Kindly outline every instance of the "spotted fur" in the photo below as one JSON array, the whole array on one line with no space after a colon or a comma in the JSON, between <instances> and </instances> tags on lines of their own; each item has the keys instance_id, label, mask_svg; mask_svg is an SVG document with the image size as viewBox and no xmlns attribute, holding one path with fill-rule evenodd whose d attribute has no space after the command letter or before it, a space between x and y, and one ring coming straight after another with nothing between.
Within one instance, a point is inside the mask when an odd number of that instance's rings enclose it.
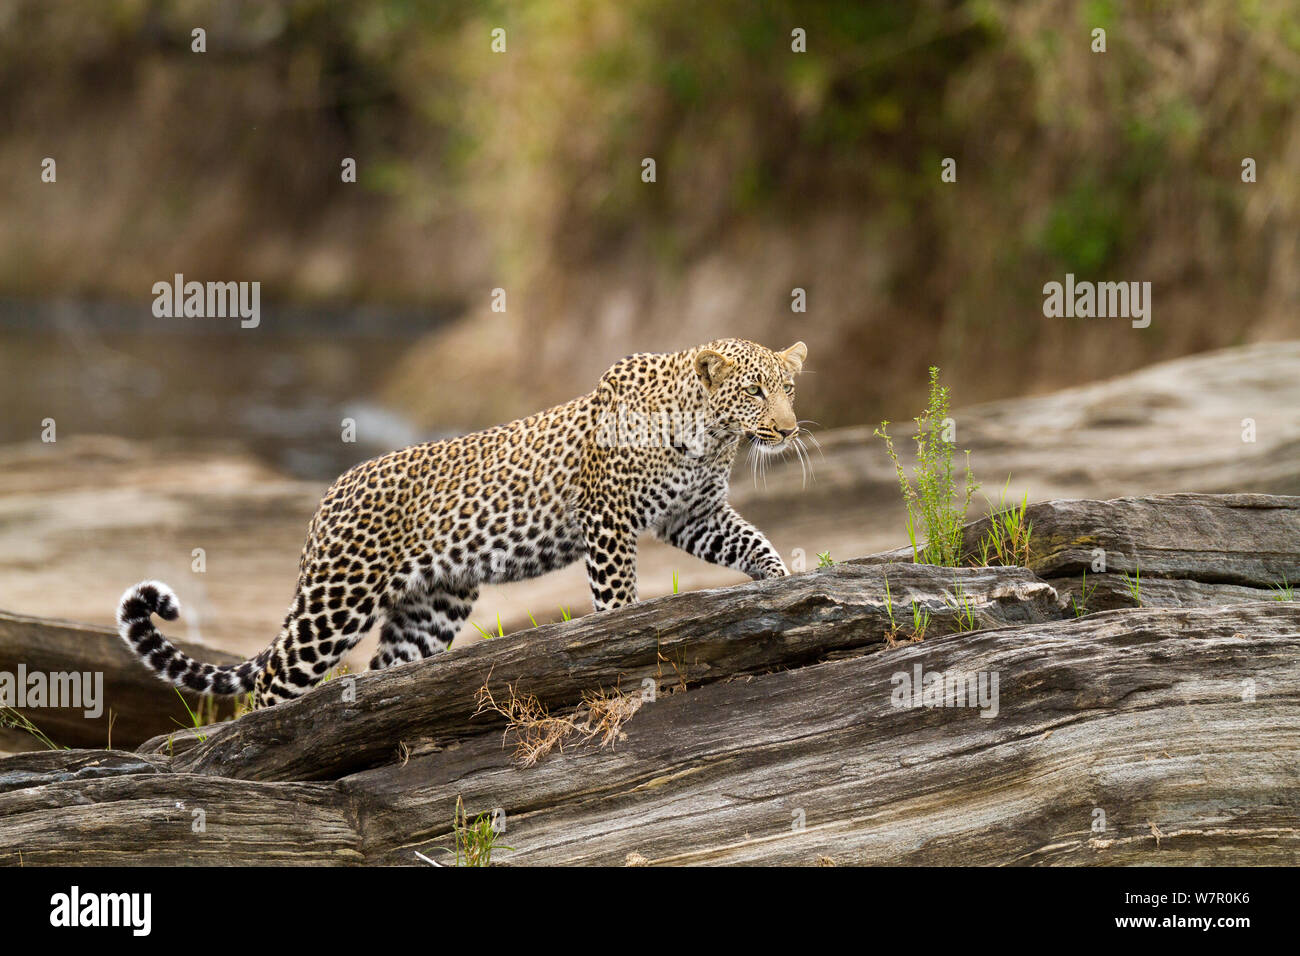
<instances>
[{"instance_id":1,"label":"spotted fur","mask_svg":"<svg viewBox=\"0 0 1300 956\"><path fill-rule=\"evenodd\" d=\"M472 610L481 584L524 580L583 559L597 611L636 601L636 536L646 531L702 559L742 571L757 579L789 573L769 540L727 503L728 476L742 440L762 454L800 447L793 405L794 380L808 352L802 342L778 353L744 340L727 339L678 353L630 355L607 370L593 392L533 416L465 436L409 447L360 464L343 474L328 490L309 526L294 600L276 640L255 657L238 665L217 666L193 660L176 648L153 624L152 614L174 621L180 610L175 594L161 582L146 581L126 591L118 608L119 633L140 658L164 680L201 692L229 695L252 691L259 707L296 697L317 683L380 620L382 625L372 670L427 657L446 649Z\"/></svg>"}]
</instances>

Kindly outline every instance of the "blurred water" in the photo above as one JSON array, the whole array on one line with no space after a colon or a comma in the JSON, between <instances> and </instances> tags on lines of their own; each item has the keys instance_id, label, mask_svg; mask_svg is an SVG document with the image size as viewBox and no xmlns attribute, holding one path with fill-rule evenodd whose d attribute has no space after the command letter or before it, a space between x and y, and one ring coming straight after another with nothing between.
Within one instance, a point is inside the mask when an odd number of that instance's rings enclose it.
<instances>
[{"instance_id":1,"label":"blurred water","mask_svg":"<svg viewBox=\"0 0 1300 956\"><path fill-rule=\"evenodd\" d=\"M54 418L60 437L75 434L108 434L139 440L166 440L175 447L219 440L237 442L270 463L303 478L329 479L354 462L428 437L373 399L388 369L418 336L445 320L447 316L372 310L276 310L263 306L260 326L242 330L237 319L157 319L145 304L29 303L0 300L0 443L38 440L44 418ZM342 441L343 418L356 420L356 443Z\"/></svg>"}]
</instances>

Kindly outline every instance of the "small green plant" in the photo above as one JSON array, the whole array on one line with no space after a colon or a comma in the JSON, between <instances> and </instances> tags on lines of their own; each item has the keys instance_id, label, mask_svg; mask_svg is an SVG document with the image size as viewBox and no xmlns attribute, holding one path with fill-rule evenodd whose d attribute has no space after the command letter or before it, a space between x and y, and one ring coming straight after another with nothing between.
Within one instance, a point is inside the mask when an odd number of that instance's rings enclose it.
<instances>
[{"instance_id":1,"label":"small green plant","mask_svg":"<svg viewBox=\"0 0 1300 956\"><path fill-rule=\"evenodd\" d=\"M496 638L505 636L499 612L497 615L497 625L495 634L486 630L476 622L470 622L485 640L490 640Z\"/></svg>"},{"instance_id":2,"label":"small green plant","mask_svg":"<svg viewBox=\"0 0 1300 956\"><path fill-rule=\"evenodd\" d=\"M562 620L566 622L572 620L572 615L570 609L566 606L560 606L559 610L561 611Z\"/></svg>"},{"instance_id":3,"label":"small green plant","mask_svg":"<svg viewBox=\"0 0 1300 956\"><path fill-rule=\"evenodd\" d=\"M490 867L492 853L497 850L511 850L511 847L501 846L496 843L498 836L491 813L480 814L470 821L464 808L462 799L458 795L453 821L453 829L455 837L456 866L477 867Z\"/></svg>"},{"instance_id":4,"label":"small green plant","mask_svg":"<svg viewBox=\"0 0 1300 956\"><path fill-rule=\"evenodd\" d=\"M49 750L68 749L54 742L29 719L19 711L11 707L0 707L0 727L17 730L28 734Z\"/></svg>"},{"instance_id":5,"label":"small green plant","mask_svg":"<svg viewBox=\"0 0 1300 956\"><path fill-rule=\"evenodd\" d=\"M671 581L672 587L672 594L677 595L679 592L680 584L678 571L674 570L672 573Z\"/></svg>"},{"instance_id":6,"label":"small green plant","mask_svg":"<svg viewBox=\"0 0 1300 956\"><path fill-rule=\"evenodd\" d=\"M913 629L913 641L919 641L923 640L931 618L931 614L923 609L914 599L912 605Z\"/></svg>"},{"instance_id":7,"label":"small green plant","mask_svg":"<svg viewBox=\"0 0 1300 956\"><path fill-rule=\"evenodd\" d=\"M526 608L525 611L526 615L529 619L533 627L535 628L539 626L535 618L531 613L531 611Z\"/></svg>"},{"instance_id":8,"label":"small green plant","mask_svg":"<svg viewBox=\"0 0 1300 956\"><path fill-rule=\"evenodd\" d=\"M1087 613L1087 603L1090 596L1096 589L1096 584L1089 590L1086 577L1087 572L1085 567L1083 572L1080 590L1080 595L1071 598L1076 618L1080 618Z\"/></svg>"},{"instance_id":9,"label":"small green plant","mask_svg":"<svg viewBox=\"0 0 1300 956\"><path fill-rule=\"evenodd\" d=\"M173 688L190 718L197 739L201 742L205 742L208 737L197 730L207 723L201 715L205 709L205 702L212 698L200 698L198 714L192 710L181 693L179 688ZM184 724L172 717L173 722L184 728Z\"/></svg>"},{"instance_id":10,"label":"small green plant","mask_svg":"<svg viewBox=\"0 0 1300 956\"><path fill-rule=\"evenodd\" d=\"M220 708L220 703L217 697L210 695L205 695L199 698L198 716L203 725L210 725L218 723Z\"/></svg>"},{"instance_id":11,"label":"small green plant","mask_svg":"<svg viewBox=\"0 0 1300 956\"><path fill-rule=\"evenodd\" d=\"M829 551L827 551L818 553L819 568L832 567L835 563Z\"/></svg>"},{"instance_id":12,"label":"small green plant","mask_svg":"<svg viewBox=\"0 0 1300 956\"><path fill-rule=\"evenodd\" d=\"M901 643L899 636L905 631L896 619L891 587L885 575L885 608L889 623L885 636L886 646L895 647ZM914 598L910 603L912 622L910 642L918 642L923 640L931 620L931 615Z\"/></svg>"},{"instance_id":13,"label":"small green plant","mask_svg":"<svg viewBox=\"0 0 1300 956\"><path fill-rule=\"evenodd\" d=\"M1009 477L1001 492L996 506L989 499L989 529L978 544L978 565L983 566L999 565L1004 566L1025 566L1029 564L1032 524L1027 518L1028 491L1019 503L1008 506L1006 497L1010 483Z\"/></svg>"},{"instance_id":14,"label":"small green plant","mask_svg":"<svg viewBox=\"0 0 1300 956\"><path fill-rule=\"evenodd\" d=\"M1135 562L1134 574L1131 576L1126 572L1121 572L1128 590L1137 607L1143 607L1141 596L1140 585L1140 565Z\"/></svg>"},{"instance_id":15,"label":"small green plant","mask_svg":"<svg viewBox=\"0 0 1300 956\"><path fill-rule=\"evenodd\" d=\"M1274 594L1273 596L1275 601L1293 601L1295 600L1293 587L1288 582L1285 575L1281 584L1277 584L1273 585Z\"/></svg>"},{"instance_id":16,"label":"small green plant","mask_svg":"<svg viewBox=\"0 0 1300 956\"><path fill-rule=\"evenodd\" d=\"M967 451L964 484L964 496L959 496L953 469L954 444L945 438L944 433L949 426L949 390L939 384L939 368L930 367L929 397L925 411L915 419L917 456L914 472L915 482L908 479L887 430L889 422L884 420L874 433L885 442L887 453L895 467L907 512L906 527L915 562L957 567L962 557L962 530L971 501L979 486L974 480ZM924 527L925 543L919 547L917 534Z\"/></svg>"},{"instance_id":17,"label":"small green plant","mask_svg":"<svg viewBox=\"0 0 1300 956\"><path fill-rule=\"evenodd\" d=\"M973 599L969 598L960 584L954 582L954 588L952 594L945 594L945 604L955 612L957 628L960 632L973 631L977 629L977 622L975 616Z\"/></svg>"},{"instance_id":18,"label":"small green plant","mask_svg":"<svg viewBox=\"0 0 1300 956\"><path fill-rule=\"evenodd\" d=\"M888 646L893 647L898 643L897 638L900 629L895 618L890 585L887 574L884 578L885 592L885 608L889 623L885 635L885 639Z\"/></svg>"}]
</instances>

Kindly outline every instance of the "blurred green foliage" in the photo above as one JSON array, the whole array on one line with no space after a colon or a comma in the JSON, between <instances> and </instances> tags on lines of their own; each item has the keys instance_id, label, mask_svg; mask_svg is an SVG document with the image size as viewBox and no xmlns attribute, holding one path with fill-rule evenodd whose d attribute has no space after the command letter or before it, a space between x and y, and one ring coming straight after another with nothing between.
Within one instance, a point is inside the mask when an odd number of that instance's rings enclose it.
<instances>
[{"instance_id":1,"label":"blurred green foliage","mask_svg":"<svg viewBox=\"0 0 1300 956\"><path fill-rule=\"evenodd\" d=\"M1300 21L1290 0L1205 0L1199 4L986 0L716 0L515 0L234 0L13 0L0 8L0 160L17 165L54 152L67 157L65 205L56 208L26 180L0 183L8 219L0 228L0 292L121 294L147 286L163 261L187 272L260 273L270 294L284 298L469 303L496 284L559 291L529 319L541 325L597 320L565 304L566 276L588 289L601 268L618 284L631 272L674 278L710 254L747 255L746 234L805 250L835 217L853 216L861 227L792 265L802 283L835 305L832 333L850 363L901 322L918 343L900 364L913 381L932 361L950 367L945 349L1022 350L1050 335L1031 315L1046 276L1148 276L1180 287L1207 310L1185 320L1198 330L1170 348L1208 347L1221 339L1212 310L1237 296L1242 315L1268 311L1267 297L1291 293L1278 264L1300 233ZM340 156L357 156L361 189L337 188ZM1248 154L1260 162L1260 183L1241 189L1240 162ZM209 31L202 60L188 49L194 25ZM641 158L657 160L658 188L644 188ZM958 183L941 183L938 164L956 158ZM774 324L789 298L763 292ZM508 53L490 51L490 30L506 29ZM1091 52L1091 31L1107 30L1107 52ZM792 30L805 31L807 53L791 52Z\"/></svg>"},{"instance_id":2,"label":"blurred green foliage","mask_svg":"<svg viewBox=\"0 0 1300 956\"><path fill-rule=\"evenodd\" d=\"M1066 268L1097 269L1115 260L1136 230L1127 226L1149 181L1195 158L1195 175L1216 178L1225 129L1239 144L1267 142L1290 126L1299 89L1300 23L1281 2L1211 2L1196 19L1164 4L1119 5L1111 0L1042 4L1037 11L999 0L955 2L732 0L701 4L669 0L472 2L468 0L275 0L264 2L108 0L95 4L28 1L9 4L0 38L0 90L21 123L25 101L41 100L59 121L74 122L78 111L106 106L126 112L149 96L146 74L174 71L173 86L193 80L197 64L187 47L190 27L206 24L210 59L228 83L228 110L187 119L208 131L197 139L265 149L246 134L241 99L270 96L263 112L283 119L285 162L319 136L342 150L365 153L361 184L398 203L476 182L488 189L504 164L545 163L549 190L562 196L564 222L548 238L581 257L605 241L663 220L693 219L697 243L736 217L788 213L818 203L854 203L904 224L932 217L936 157L961 155L963 184L1003 190L1016 184L979 169L980 138L1018 139L997 161L1015 164L1056 161L1087 131L1103 137L1057 178L1039 229L1013 229L1003 238ZM1182 29L1190 43L1244 46L1245 29L1269 34L1239 91L1159 83L1143 42L1169 26ZM262 177L260 214L288 220L326 196L320 187L281 191ZM661 177L702 182L667 199L624 174L629 158L657 155ZM487 30L499 23L509 32L510 65L488 52ZM1086 50L1094 26L1111 33L1105 61ZM806 31L807 53L789 56L793 27ZM1099 75L1078 78L1080 64ZM689 256L695 243L673 247Z\"/></svg>"}]
</instances>

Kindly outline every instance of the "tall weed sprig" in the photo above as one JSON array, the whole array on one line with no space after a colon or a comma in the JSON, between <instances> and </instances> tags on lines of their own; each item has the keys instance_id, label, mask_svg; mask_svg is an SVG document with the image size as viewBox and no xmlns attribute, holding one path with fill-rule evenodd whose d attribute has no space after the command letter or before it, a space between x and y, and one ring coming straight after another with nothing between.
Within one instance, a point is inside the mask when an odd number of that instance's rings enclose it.
<instances>
[{"instance_id":1,"label":"tall weed sprig","mask_svg":"<svg viewBox=\"0 0 1300 956\"><path fill-rule=\"evenodd\" d=\"M967 451L963 494L959 494L953 466L954 443L946 440L944 434L948 419L949 389L939 384L939 369L931 366L929 377L929 397L924 412L915 419L917 455L913 481L909 480L887 431L888 421L883 421L874 434L884 440L887 452L895 467L907 512L907 531L915 562L957 567L962 557L962 530L971 501L979 486L974 479ZM925 537L924 545L918 545L917 535L923 529Z\"/></svg>"}]
</instances>

